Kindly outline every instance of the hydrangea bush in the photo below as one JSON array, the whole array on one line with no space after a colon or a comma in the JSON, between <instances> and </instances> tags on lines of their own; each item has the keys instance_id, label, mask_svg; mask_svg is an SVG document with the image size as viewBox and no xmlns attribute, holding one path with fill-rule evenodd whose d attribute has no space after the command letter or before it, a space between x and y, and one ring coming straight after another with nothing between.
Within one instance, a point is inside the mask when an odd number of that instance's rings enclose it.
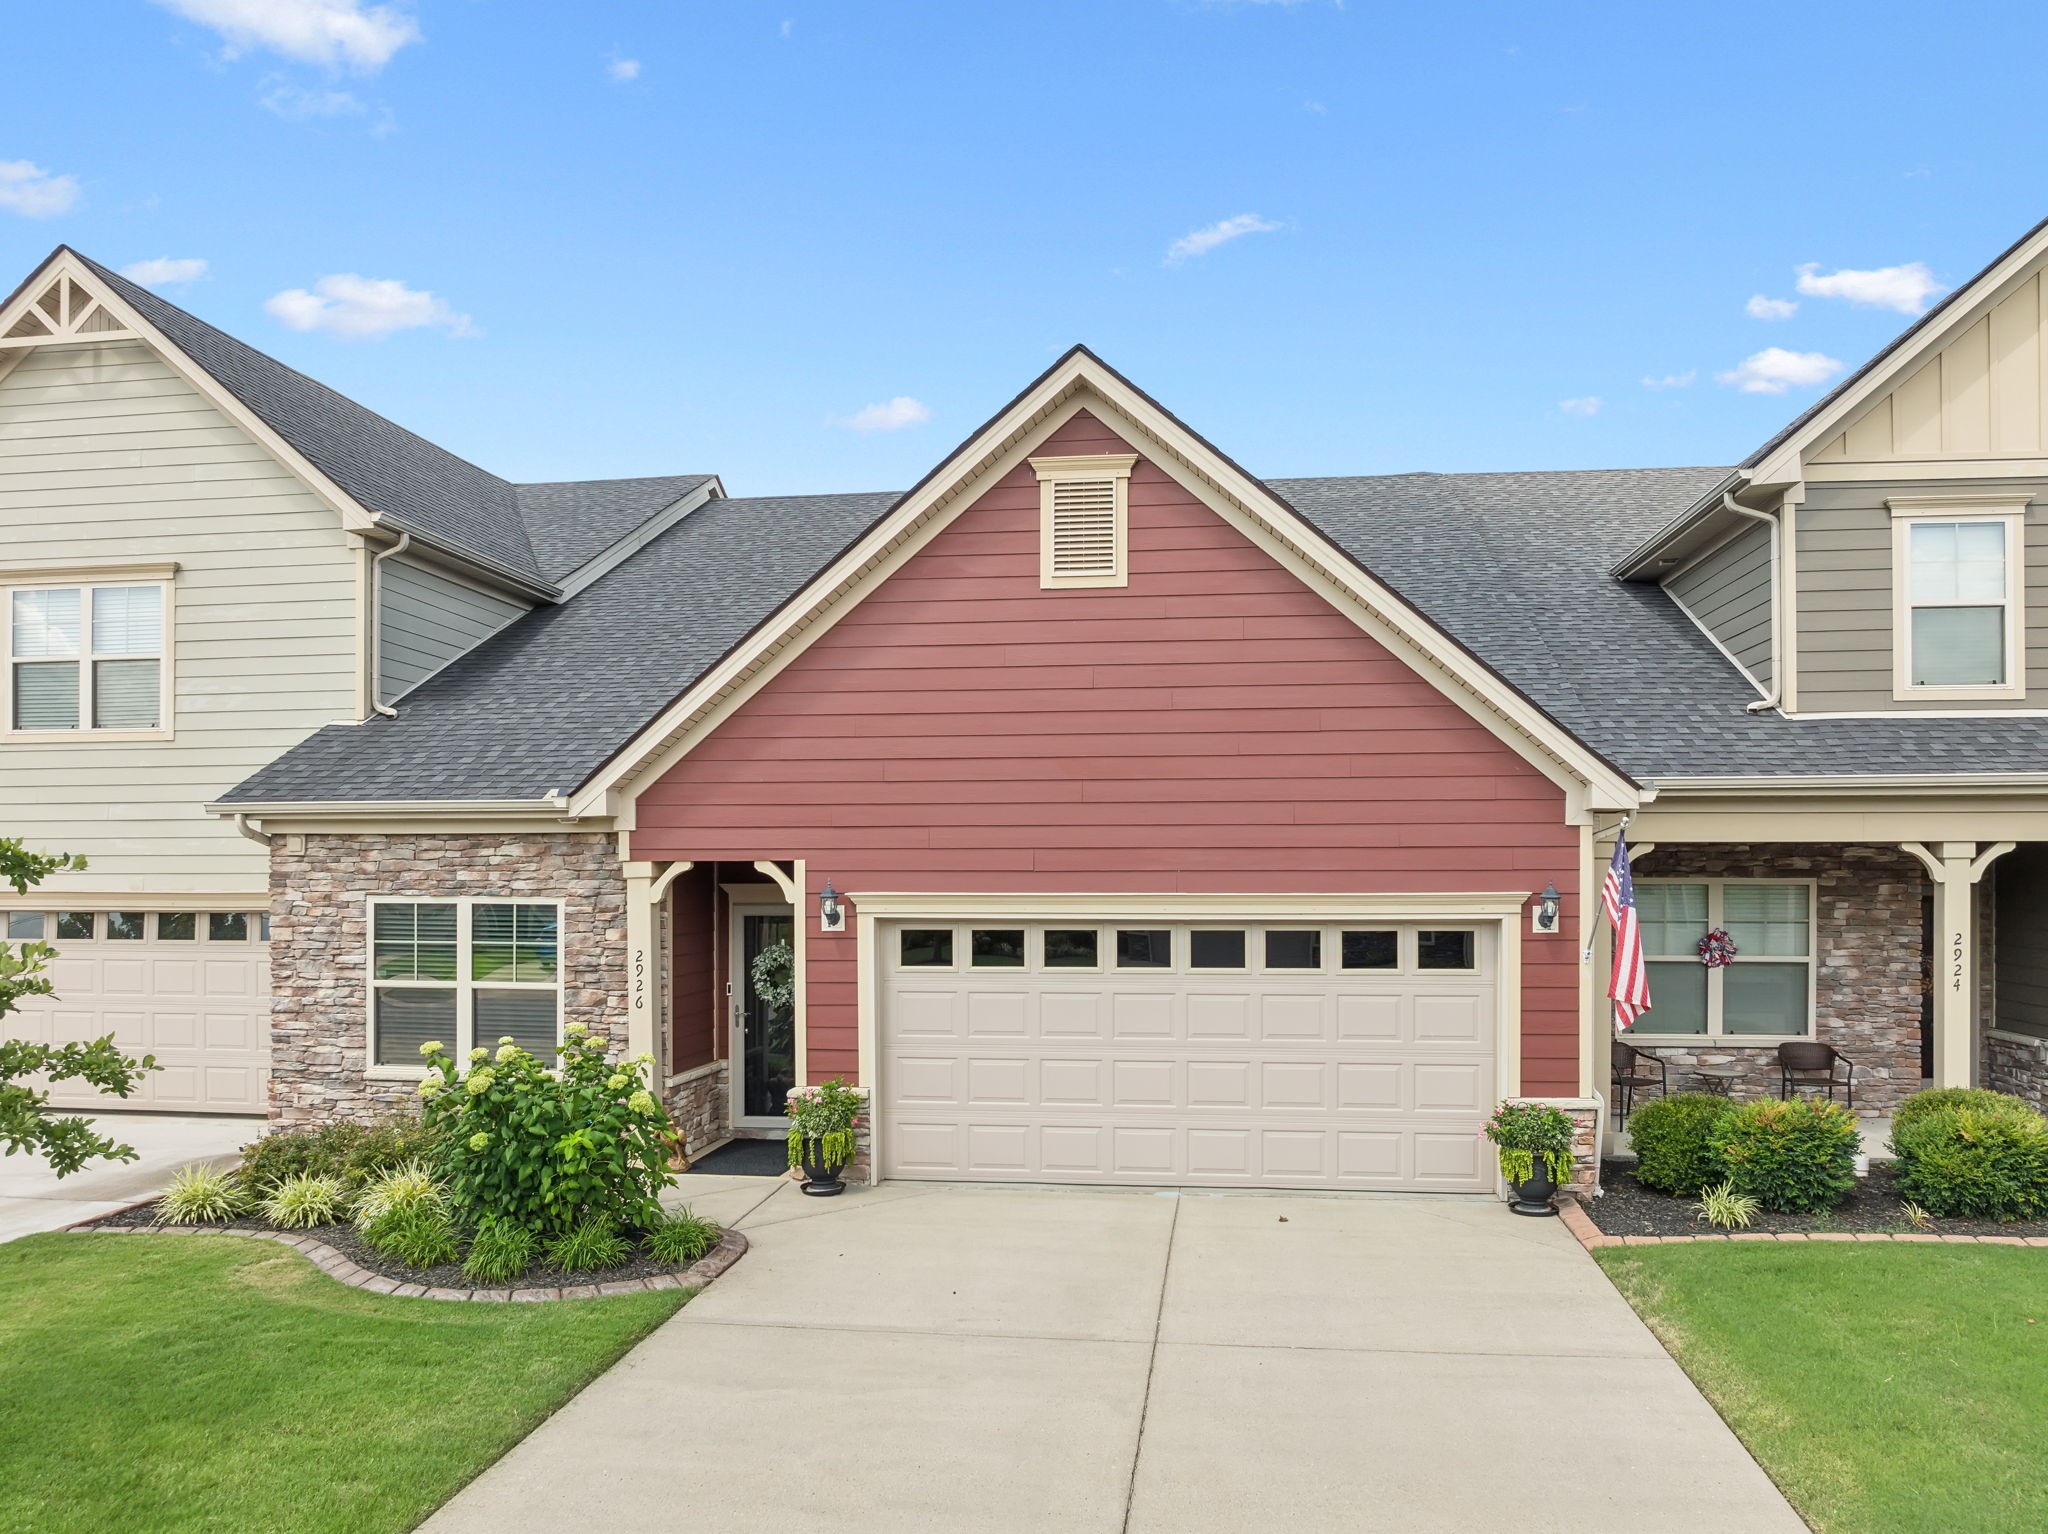
<instances>
[{"instance_id":1,"label":"hydrangea bush","mask_svg":"<svg viewBox=\"0 0 2048 1534\"><path fill-rule=\"evenodd\" d=\"M669 1119L648 1084L651 1055L614 1063L584 1024L568 1023L555 1072L506 1037L495 1051L475 1049L465 1072L438 1042L421 1046L431 1070L420 1089L427 1123L435 1131L442 1177L465 1225L493 1218L556 1237L595 1220L619 1228L651 1229L663 1219L658 1194L674 1181L667 1168Z\"/></svg>"}]
</instances>

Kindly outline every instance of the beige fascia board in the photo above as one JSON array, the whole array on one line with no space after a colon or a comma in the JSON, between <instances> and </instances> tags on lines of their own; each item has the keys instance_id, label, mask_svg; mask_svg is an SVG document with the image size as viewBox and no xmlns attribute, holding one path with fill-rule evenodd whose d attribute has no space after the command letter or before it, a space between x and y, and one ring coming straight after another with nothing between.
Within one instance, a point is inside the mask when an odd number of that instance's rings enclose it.
<instances>
[{"instance_id":1,"label":"beige fascia board","mask_svg":"<svg viewBox=\"0 0 2048 1534\"><path fill-rule=\"evenodd\" d=\"M1988 793L2023 791L2048 791L2048 773L1995 773L1991 774L1865 774L1857 775L1660 777L1655 780L1660 805L1667 807L1676 799L1700 795L1758 797L1811 795L1816 793L1921 794Z\"/></svg>"},{"instance_id":2,"label":"beige fascia board","mask_svg":"<svg viewBox=\"0 0 2048 1534\"><path fill-rule=\"evenodd\" d=\"M686 517L712 500L724 498L725 492L721 479L713 475L702 485L679 499L563 577L557 584L560 600L565 601L590 585L640 551Z\"/></svg>"},{"instance_id":3,"label":"beige fascia board","mask_svg":"<svg viewBox=\"0 0 2048 1534\"><path fill-rule=\"evenodd\" d=\"M1800 481L1812 476L1804 458L1807 451L1845 429L1872 401L1886 393L1939 346L1970 327L2002 298L2018 277L2048 249L2048 227L2043 227L2010 251L1945 307L1938 323L1929 325L1899 346L1794 435L1779 445L1748 474L1753 483Z\"/></svg>"},{"instance_id":4,"label":"beige fascia board","mask_svg":"<svg viewBox=\"0 0 2048 1534\"><path fill-rule=\"evenodd\" d=\"M1072 415L1084 389L1163 451L1154 461L1286 567L1350 599L1338 605L1366 630L1566 790L1584 783L1596 808L1631 808L1642 799L1640 786L1600 757L1380 583L1302 518L1130 387L1077 353L950 459L959 471L936 473L784 609L784 617L726 657L575 794L572 806L580 812L665 767L713 712L775 654L800 639L806 646L852 604L839 602L857 582L876 574L914 531L932 537L937 514L966 507L1008 454L1028 454L1029 438L1050 436L1049 418L1064 404Z\"/></svg>"},{"instance_id":5,"label":"beige fascia board","mask_svg":"<svg viewBox=\"0 0 2048 1534\"><path fill-rule=\"evenodd\" d=\"M1609 573L1617 579L1669 578L1698 557L1714 540L1712 532L1696 546L1689 541L1726 517L1733 526L1736 520L1726 510L1722 498L1725 493L1740 499L1744 491L1752 488L1749 480L1739 473L1731 473L1698 501L1609 567ZM1668 550L1683 543L1687 551L1676 557L1668 568L1662 561Z\"/></svg>"},{"instance_id":6,"label":"beige fascia board","mask_svg":"<svg viewBox=\"0 0 2048 1534\"><path fill-rule=\"evenodd\" d=\"M1805 466L1804 477L1807 482L1861 483L1874 481L1897 482L1918 482L1963 479L2048 478L2048 459L2037 455L1994 457L1973 454L1942 457L1883 460L1817 460Z\"/></svg>"},{"instance_id":7,"label":"beige fascia board","mask_svg":"<svg viewBox=\"0 0 2048 1534\"><path fill-rule=\"evenodd\" d=\"M239 814L266 832L396 833L426 829L453 832L529 829L539 826L585 831L613 830L607 818L572 815L561 800L471 800L386 802L209 803L202 807L209 813L229 819Z\"/></svg>"},{"instance_id":8,"label":"beige fascia board","mask_svg":"<svg viewBox=\"0 0 2048 1534\"><path fill-rule=\"evenodd\" d=\"M849 892L843 896L864 917L881 920L929 918L962 921L1085 919L1104 922L1159 919L1173 921L1307 919L1322 921L1410 921L1424 918L1494 920L1516 917L1533 897L1530 892L1456 892L1287 894L1096 894Z\"/></svg>"},{"instance_id":9,"label":"beige fascia board","mask_svg":"<svg viewBox=\"0 0 2048 1534\"><path fill-rule=\"evenodd\" d=\"M530 605L557 600L560 588L529 575L525 576L436 542L431 535L421 533L394 517L381 515L377 529L366 537L380 549L394 547L402 534L411 537L403 556L467 584L480 586Z\"/></svg>"},{"instance_id":10,"label":"beige fascia board","mask_svg":"<svg viewBox=\"0 0 2048 1534\"><path fill-rule=\"evenodd\" d=\"M192 911L197 912L268 911L272 899L268 890L220 891L195 891L171 888L122 890L118 891L64 889L54 879L19 896L10 888L0 888L0 910L151 911Z\"/></svg>"}]
</instances>

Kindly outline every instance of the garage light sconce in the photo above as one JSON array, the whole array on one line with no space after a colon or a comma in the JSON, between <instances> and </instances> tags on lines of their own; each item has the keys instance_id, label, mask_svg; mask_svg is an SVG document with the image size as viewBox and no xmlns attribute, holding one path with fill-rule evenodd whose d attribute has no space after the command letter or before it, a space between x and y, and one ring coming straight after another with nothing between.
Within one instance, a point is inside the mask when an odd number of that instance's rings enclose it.
<instances>
[{"instance_id":1,"label":"garage light sconce","mask_svg":"<svg viewBox=\"0 0 2048 1534\"><path fill-rule=\"evenodd\" d=\"M1560 930L1561 907L1561 894L1553 882L1547 884L1537 899L1538 903L1532 912L1532 932L1539 934L1554 934Z\"/></svg>"},{"instance_id":2,"label":"garage light sconce","mask_svg":"<svg viewBox=\"0 0 2048 1534\"><path fill-rule=\"evenodd\" d=\"M827 932L839 932L845 930L846 910L840 903L840 896L828 878L819 896L821 930Z\"/></svg>"}]
</instances>

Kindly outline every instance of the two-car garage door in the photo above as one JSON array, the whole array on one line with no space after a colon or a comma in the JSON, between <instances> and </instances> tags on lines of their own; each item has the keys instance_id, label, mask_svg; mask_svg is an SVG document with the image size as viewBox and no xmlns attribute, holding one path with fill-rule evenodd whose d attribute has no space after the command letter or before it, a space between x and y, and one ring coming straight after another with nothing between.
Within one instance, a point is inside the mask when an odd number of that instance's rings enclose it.
<instances>
[{"instance_id":1,"label":"two-car garage door","mask_svg":"<svg viewBox=\"0 0 2048 1534\"><path fill-rule=\"evenodd\" d=\"M880 928L880 1080L877 1121L883 1176L906 1179L1483 1192L1496 1186L1481 1128L1496 1098L1497 924L1433 922L1363 924L1074 922L894 923Z\"/></svg>"}]
</instances>

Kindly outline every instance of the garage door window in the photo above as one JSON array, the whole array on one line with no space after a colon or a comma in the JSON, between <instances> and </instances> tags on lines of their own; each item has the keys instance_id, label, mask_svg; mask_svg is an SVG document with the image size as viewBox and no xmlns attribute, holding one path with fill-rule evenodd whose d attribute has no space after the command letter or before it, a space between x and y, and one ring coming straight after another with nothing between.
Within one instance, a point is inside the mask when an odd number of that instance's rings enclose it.
<instances>
[{"instance_id":1,"label":"garage door window","mask_svg":"<svg viewBox=\"0 0 2048 1534\"><path fill-rule=\"evenodd\" d=\"M978 968L1022 968L1025 962L1025 934L1023 929L973 929L971 936L971 963Z\"/></svg>"},{"instance_id":2,"label":"garage door window","mask_svg":"<svg viewBox=\"0 0 2048 1534\"><path fill-rule=\"evenodd\" d=\"M1045 966L1053 968L1084 969L1099 969L1099 932L1094 929L1047 929L1043 936Z\"/></svg>"},{"instance_id":3,"label":"garage door window","mask_svg":"<svg viewBox=\"0 0 2048 1534\"><path fill-rule=\"evenodd\" d=\"M551 1066L556 1060L561 1015L560 906L553 902L375 900L371 911L372 1021L373 1062L382 1067L420 1067L422 1044L438 1041L461 1056L508 1038Z\"/></svg>"},{"instance_id":4,"label":"garage door window","mask_svg":"<svg viewBox=\"0 0 2048 1534\"><path fill-rule=\"evenodd\" d=\"M950 968L953 964L953 932L949 929L906 929L901 935L900 963L907 968Z\"/></svg>"},{"instance_id":5,"label":"garage door window","mask_svg":"<svg viewBox=\"0 0 2048 1534\"><path fill-rule=\"evenodd\" d=\"M1468 971L1476 969L1476 933L1469 929L1424 929L1417 932L1417 968L1423 970Z\"/></svg>"},{"instance_id":6,"label":"garage door window","mask_svg":"<svg viewBox=\"0 0 2048 1534\"><path fill-rule=\"evenodd\" d=\"M1191 968L1211 970L1242 970L1246 968L1247 934L1242 930L1218 930L1196 929L1189 934Z\"/></svg>"},{"instance_id":7,"label":"garage door window","mask_svg":"<svg viewBox=\"0 0 2048 1534\"><path fill-rule=\"evenodd\" d=\"M1276 929L1265 932L1265 966L1272 970L1319 970L1321 966L1321 931L1314 929Z\"/></svg>"},{"instance_id":8,"label":"garage door window","mask_svg":"<svg viewBox=\"0 0 2048 1534\"><path fill-rule=\"evenodd\" d=\"M42 939L45 935L45 923L43 915L38 912L9 912L7 919L7 936L12 941L32 941Z\"/></svg>"},{"instance_id":9,"label":"garage door window","mask_svg":"<svg viewBox=\"0 0 2048 1534\"><path fill-rule=\"evenodd\" d=\"M90 941L94 939L96 929L95 912L59 912L56 918L56 935L59 940Z\"/></svg>"},{"instance_id":10,"label":"garage door window","mask_svg":"<svg viewBox=\"0 0 2048 1534\"><path fill-rule=\"evenodd\" d=\"M1143 969L1170 968L1172 964L1172 932L1168 929L1120 929L1117 933L1117 967L1123 969Z\"/></svg>"},{"instance_id":11,"label":"garage door window","mask_svg":"<svg viewBox=\"0 0 2048 1534\"><path fill-rule=\"evenodd\" d=\"M139 912L114 912L108 914L106 935L109 940L122 941L140 941L144 939L146 926L144 914Z\"/></svg>"},{"instance_id":12,"label":"garage door window","mask_svg":"<svg viewBox=\"0 0 2048 1534\"><path fill-rule=\"evenodd\" d=\"M1341 965L1346 970L1393 970L1399 967L1399 935L1396 930L1347 930L1341 933Z\"/></svg>"},{"instance_id":13,"label":"garage door window","mask_svg":"<svg viewBox=\"0 0 2048 1534\"><path fill-rule=\"evenodd\" d=\"M196 939L196 917L194 913L163 912L157 915L157 936L160 941L192 941Z\"/></svg>"},{"instance_id":14,"label":"garage door window","mask_svg":"<svg viewBox=\"0 0 2048 1534\"><path fill-rule=\"evenodd\" d=\"M210 913L207 919L209 942L244 942L249 939L248 918L245 913Z\"/></svg>"}]
</instances>

